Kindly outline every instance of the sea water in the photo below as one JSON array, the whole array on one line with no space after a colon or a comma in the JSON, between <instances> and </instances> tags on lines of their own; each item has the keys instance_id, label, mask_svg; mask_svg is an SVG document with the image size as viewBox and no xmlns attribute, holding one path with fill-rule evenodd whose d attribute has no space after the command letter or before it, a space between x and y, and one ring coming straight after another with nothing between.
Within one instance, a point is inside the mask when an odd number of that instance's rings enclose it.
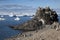
<instances>
[{"instance_id":1,"label":"sea water","mask_svg":"<svg viewBox=\"0 0 60 40\"><path fill-rule=\"evenodd\" d=\"M27 17L21 16L23 17L20 16L19 18L21 19L17 21L13 19L15 19L15 17L9 17L8 15L4 15L3 19L4 18L6 19L4 20L0 20L0 40L5 40L3 39L8 38L12 36L17 35L17 34L23 32L19 30L14 30L8 26L13 26L18 25L22 23L26 22L26 21L31 19L30 16L25 16Z\"/></svg>"}]
</instances>

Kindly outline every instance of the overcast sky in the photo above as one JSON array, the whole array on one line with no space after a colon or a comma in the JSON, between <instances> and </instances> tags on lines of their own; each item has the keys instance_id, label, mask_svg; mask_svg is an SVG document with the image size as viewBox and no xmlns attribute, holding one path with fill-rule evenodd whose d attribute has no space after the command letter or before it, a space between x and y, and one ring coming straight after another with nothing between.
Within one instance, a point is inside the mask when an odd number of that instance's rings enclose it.
<instances>
[{"instance_id":1,"label":"overcast sky","mask_svg":"<svg viewBox=\"0 0 60 40\"><path fill-rule=\"evenodd\" d=\"M12 5L10 4L16 5L14 4L18 5L22 5L35 7L35 8L39 6L45 7L46 6L50 6L52 8L60 8L60 4L59 6L60 2L60 0L0 0L0 5Z\"/></svg>"}]
</instances>

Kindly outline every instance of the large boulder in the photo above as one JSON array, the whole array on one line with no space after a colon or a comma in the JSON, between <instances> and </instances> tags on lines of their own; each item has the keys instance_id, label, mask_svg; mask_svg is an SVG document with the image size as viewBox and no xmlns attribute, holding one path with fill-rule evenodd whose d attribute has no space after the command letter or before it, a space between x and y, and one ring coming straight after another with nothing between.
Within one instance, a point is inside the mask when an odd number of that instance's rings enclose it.
<instances>
[{"instance_id":1,"label":"large boulder","mask_svg":"<svg viewBox=\"0 0 60 40\"><path fill-rule=\"evenodd\" d=\"M23 31L28 30L34 30L41 29L45 26L43 25L49 24L50 25L54 23L54 22L58 22L58 16L56 12L56 11L53 10L48 7L44 8L40 8L40 6L37 10L36 15L35 14L34 18L31 18L33 19L22 24L15 26L11 26L11 28L21 30L25 30Z\"/></svg>"}]
</instances>

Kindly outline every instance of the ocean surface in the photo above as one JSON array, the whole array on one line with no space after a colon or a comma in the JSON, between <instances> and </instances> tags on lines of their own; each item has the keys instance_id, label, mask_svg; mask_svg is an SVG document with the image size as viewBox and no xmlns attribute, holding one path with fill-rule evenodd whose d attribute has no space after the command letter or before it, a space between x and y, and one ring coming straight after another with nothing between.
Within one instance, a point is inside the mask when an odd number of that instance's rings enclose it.
<instances>
[{"instance_id":1,"label":"ocean surface","mask_svg":"<svg viewBox=\"0 0 60 40\"><path fill-rule=\"evenodd\" d=\"M12 36L17 35L17 34L23 32L19 30L14 30L9 27L9 26L13 26L18 25L25 22L32 19L30 17L32 16L22 16L18 17L21 19L19 21L13 20L17 17L9 17L8 15L4 15L3 19L4 18L6 19L4 21L0 21L0 40L3 40ZM60 16L58 17L59 19L60 21Z\"/></svg>"},{"instance_id":2,"label":"ocean surface","mask_svg":"<svg viewBox=\"0 0 60 40\"><path fill-rule=\"evenodd\" d=\"M31 20L30 16L22 16L18 17L21 19L19 21L13 20L17 17L9 17L8 15L4 15L3 19L4 18L6 19L2 21L1 19L0 22L0 40L5 40L3 39L8 38L12 36L17 35L17 34L23 32L19 30L14 30L9 27L9 26L13 26L18 25L27 21L27 20ZM0 17L1 17L1 16L0 15Z\"/></svg>"}]
</instances>

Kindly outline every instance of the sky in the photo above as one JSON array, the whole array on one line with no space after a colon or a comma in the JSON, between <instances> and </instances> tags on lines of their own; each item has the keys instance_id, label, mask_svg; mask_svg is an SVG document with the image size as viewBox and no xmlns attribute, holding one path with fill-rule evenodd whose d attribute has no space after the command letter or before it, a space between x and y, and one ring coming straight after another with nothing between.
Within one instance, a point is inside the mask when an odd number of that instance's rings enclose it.
<instances>
[{"instance_id":1,"label":"sky","mask_svg":"<svg viewBox=\"0 0 60 40\"><path fill-rule=\"evenodd\" d=\"M0 5L22 5L36 7L34 8L41 6L42 7L49 6L53 8L60 8L60 4L59 6L60 2L60 0L0 0Z\"/></svg>"},{"instance_id":2,"label":"sky","mask_svg":"<svg viewBox=\"0 0 60 40\"><path fill-rule=\"evenodd\" d=\"M60 0L0 0L0 7L1 5L0 9L10 8L11 9L15 8L16 9L17 8L23 10L21 9L26 10L32 10L36 8L37 9L39 7L44 7L49 6L51 8L56 9L60 9L60 5L58 4L60 4ZM8 8L7 6L8 4ZM16 6L17 6L17 7L16 8Z\"/></svg>"}]
</instances>

